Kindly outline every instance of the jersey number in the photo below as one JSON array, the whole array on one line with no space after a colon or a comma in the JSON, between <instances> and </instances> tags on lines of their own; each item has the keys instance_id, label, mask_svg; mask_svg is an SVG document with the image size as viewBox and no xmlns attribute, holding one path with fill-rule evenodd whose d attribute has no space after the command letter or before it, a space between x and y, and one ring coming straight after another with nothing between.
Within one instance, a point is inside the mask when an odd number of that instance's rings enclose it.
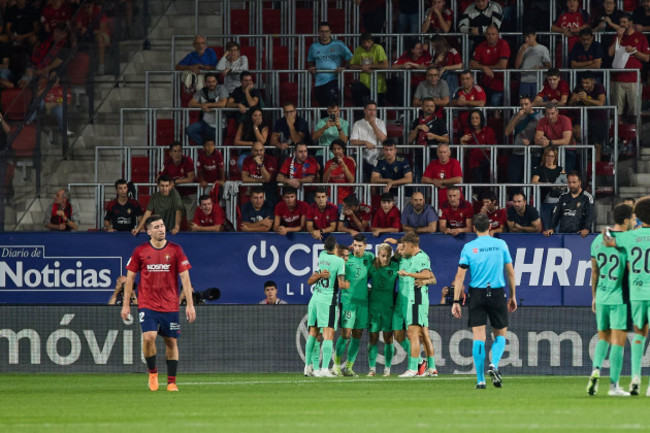
<instances>
[{"instance_id":1,"label":"jersey number","mask_svg":"<svg viewBox=\"0 0 650 433\"><path fill-rule=\"evenodd\" d=\"M139 312L139 322L141 323L145 322L144 321L145 312Z\"/></svg>"},{"instance_id":2,"label":"jersey number","mask_svg":"<svg viewBox=\"0 0 650 433\"><path fill-rule=\"evenodd\" d=\"M631 255L633 260L631 265L632 273L640 273L643 271L646 273L650 273L650 250L644 250L639 247L634 247L631 251ZM637 268L637 264L643 259L643 269Z\"/></svg>"},{"instance_id":3,"label":"jersey number","mask_svg":"<svg viewBox=\"0 0 650 433\"><path fill-rule=\"evenodd\" d=\"M328 288L329 284L329 279L324 278L320 280L319 280L322 287L324 288Z\"/></svg>"},{"instance_id":4,"label":"jersey number","mask_svg":"<svg viewBox=\"0 0 650 433\"><path fill-rule=\"evenodd\" d=\"M607 278L613 281L617 280L617 270L620 265L620 257L614 255L609 256L609 261L611 266ZM608 261L607 257L604 253L600 253L597 257L598 265L599 269L602 269ZM607 277L603 274L600 274L600 278L604 278Z\"/></svg>"}]
</instances>

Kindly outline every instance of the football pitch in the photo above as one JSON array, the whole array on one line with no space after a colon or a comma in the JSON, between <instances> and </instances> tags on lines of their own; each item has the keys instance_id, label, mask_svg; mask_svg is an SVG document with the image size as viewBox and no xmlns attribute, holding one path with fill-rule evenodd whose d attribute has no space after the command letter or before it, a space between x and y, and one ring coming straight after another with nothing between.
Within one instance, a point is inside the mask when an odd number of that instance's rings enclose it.
<instances>
[{"instance_id":1,"label":"football pitch","mask_svg":"<svg viewBox=\"0 0 650 433\"><path fill-rule=\"evenodd\" d=\"M645 397L645 379L640 397L607 397L608 378L602 378L598 395L589 398L585 391L587 377L563 376L504 376L504 387L498 390L488 383L487 390L474 390L474 376L447 376L407 379L375 377L341 378L306 378L299 374L181 374L178 378L179 393L168 393L163 385L167 378L162 374L160 391L150 392L147 388L147 375L143 374L72 374L64 375L34 374L5 374L0 376L0 432L138 432L302 432L405 432L409 431L444 432L564 432L572 431L603 432L650 431L649 398ZM626 387L630 378L623 378L622 382Z\"/></svg>"}]
</instances>

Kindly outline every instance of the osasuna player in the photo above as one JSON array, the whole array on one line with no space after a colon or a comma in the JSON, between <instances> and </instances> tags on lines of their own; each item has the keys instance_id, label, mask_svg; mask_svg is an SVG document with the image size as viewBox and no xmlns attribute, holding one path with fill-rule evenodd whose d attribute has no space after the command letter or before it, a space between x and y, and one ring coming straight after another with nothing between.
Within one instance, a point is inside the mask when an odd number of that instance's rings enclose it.
<instances>
[{"instance_id":1,"label":"osasuna player","mask_svg":"<svg viewBox=\"0 0 650 433\"><path fill-rule=\"evenodd\" d=\"M378 351L379 332L383 332L385 364L383 376L389 376L395 349L393 345L393 332L392 321L395 304L395 287L398 276L399 261L393 259L392 248L388 243L382 243L377 246L377 255L370 268L369 273L371 281L371 289L369 297L369 307L370 317L369 330L370 334L368 348L369 376L376 376L376 362Z\"/></svg>"},{"instance_id":2,"label":"osasuna player","mask_svg":"<svg viewBox=\"0 0 650 433\"><path fill-rule=\"evenodd\" d=\"M408 260L400 262L399 277L400 291L404 290L407 297L404 314L410 348L407 371L398 377L414 377L418 375L418 362L420 355L420 338L427 339L429 333L423 333L423 329L428 328L428 313L429 307L428 286L416 284L416 279L426 280L435 285L435 278L431 270L430 260L428 256L419 246L420 238L416 233L411 232L402 237L402 254ZM427 357L432 358L434 354L427 349ZM428 370L426 375L434 376L438 374ZM429 342L425 342L425 347L432 348Z\"/></svg>"},{"instance_id":3,"label":"osasuna player","mask_svg":"<svg viewBox=\"0 0 650 433\"><path fill-rule=\"evenodd\" d=\"M489 316L494 340L492 347L492 361L487 370L494 386L500 388L502 381L498 366L505 349L508 320L506 312L513 312L517 309L516 297L515 275L511 256L505 241L491 237L489 233L490 223L486 214L476 214L473 220L473 228L478 236L475 240L468 242L462 249L457 272L454 282L454 287L463 287L466 271L470 269L471 277L469 288L469 317L468 326L472 328L473 336L473 356L477 374L477 389L485 389L484 365L485 357L486 323ZM456 290L451 313L457 318L461 317L460 297L462 290ZM504 291L505 285L504 268L507 274L510 295L508 299Z\"/></svg>"},{"instance_id":4,"label":"osasuna player","mask_svg":"<svg viewBox=\"0 0 650 433\"><path fill-rule=\"evenodd\" d=\"M637 218L641 220L642 225L640 229L619 233L611 233L615 236L613 240L607 240L608 245L615 246L624 250L626 255L629 269L629 294L635 335L631 347L632 380L630 386L630 395L638 395L641 383L641 362L648 332L648 325L650 318L650 273L648 269L648 263L650 263L650 195L638 200L633 208ZM645 395L650 397L650 385Z\"/></svg>"},{"instance_id":5,"label":"osasuna player","mask_svg":"<svg viewBox=\"0 0 650 433\"><path fill-rule=\"evenodd\" d=\"M190 264L181 247L165 239L166 229L161 216L152 215L145 222L145 228L150 238L149 242L137 246L127 264L127 277L124 290L124 299L130 299L136 274L140 273L138 313L142 331L142 346L149 373L149 390L156 391L159 387L156 363L156 336L161 335L165 341L168 378L167 391L178 391L176 377L179 355L177 340L180 335L178 278L179 275L187 302L186 317L190 324L196 317L192 295L192 287L189 274ZM121 309L121 319L128 320L130 315L130 306L126 302Z\"/></svg>"},{"instance_id":6,"label":"osasuna player","mask_svg":"<svg viewBox=\"0 0 650 433\"><path fill-rule=\"evenodd\" d=\"M592 276L592 310L596 315L598 337L593 362L593 369L587 387L587 394L592 395L597 393L600 374L600 369L611 344L610 358L610 389L607 395L614 396L627 396L631 395L618 385L622 367L624 348L627 337L627 310L628 306L626 300L628 293L624 294L624 285L627 285L626 256L624 249L610 248L604 244L604 236L600 233L592 243L591 248ZM619 204L614 209L613 215L615 223L612 233L625 232L632 228L632 208L625 204Z\"/></svg>"},{"instance_id":7,"label":"osasuna player","mask_svg":"<svg viewBox=\"0 0 650 433\"><path fill-rule=\"evenodd\" d=\"M320 253L317 267L320 272L325 271L329 272L329 277L319 279L314 290L308 306L308 316L309 336L306 343L306 353L313 352L320 327L322 331L323 339L322 350L322 362L320 370L312 372L314 376L325 377L335 377L328 369L332 355L334 334L336 327L336 313L338 289L346 289L350 286L345 280L345 265L343 259L336 255L337 244L334 237L328 236L324 243L325 250Z\"/></svg>"},{"instance_id":8,"label":"osasuna player","mask_svg":"<svg viewBox=\"0 0 650 433\"><path fill-rule=\"evenodd\" d=\"M360 341L363 330L367 328L369 315L368 306L368 274L375 255L365 250L367 242L365 235L359 233L354 236L352 245L353 251L345 264L345 276L350 285L349 289L341 293L341 335L337 341L333 370L335 375L356 377L358 375L353 370L353 366L359 351ZM350 342L345 366L341 365L344 352L348 341Z\"/></svg>"}]
</instances>

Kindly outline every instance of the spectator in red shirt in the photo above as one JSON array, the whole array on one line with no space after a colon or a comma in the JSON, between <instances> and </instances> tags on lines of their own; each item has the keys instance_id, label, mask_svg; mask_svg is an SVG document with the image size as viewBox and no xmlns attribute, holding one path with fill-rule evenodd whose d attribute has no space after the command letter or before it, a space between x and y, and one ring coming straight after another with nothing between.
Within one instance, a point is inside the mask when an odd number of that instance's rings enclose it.
<instances>
[{"instance_id":1,"label":"spectator in red shirt","mask_svg":"<svg viewBox=\"0 0 650 433\"><path fill-rule=\"evenodd\" d=\"M551 26L551 31L561 33L568 38L568 51L570 52L577 41L579 32L583 29L589 27L590 18L587 12L579 8L579 0L566 0L566 9Z\"/></svg>"},{"instance_id":2,"label":"spectator in red shirt","mask_svg":"<svg viewBox=\"0 0 650 433\"><path fill-rule=\"evenodd\" d=\"M570 93L570 89L568 83L560 77L560 71L556 68L550 68L547 73L547 78L544 82L543 88L537 95L533 101L533 106L544 106L550 104L555 104L558 106L566 106L567 104Z\"/></svg>"},{"instance_id":3,"label":"spectator in red shirt","mask_svg":"<svg viewBox=\"0 0 650 433\"><path fill-rule=\"evenodd\" d=\"M393 195L390 193L384 193L381 197L381 202L380 207L376 212L372 220L372 232L375 237L377 237L381 234L386 233L395 233L401 231L401 214L399 210L395 205Z\"/></svg>"},{"instance_id":4,"label":"spectator in red shirt","mask_svg":"<svg viewBox=\"0 0 650 433\"><path fill-rule=\"evenodd\" d=\"M615 73L612 80L612 102L617 105L619 117L618 121L620 122L627 102L628 114L634 116L638 115L640 109L637 105L638 94L640 93L639 82L636 71L643 68L643 63L647 63L650 59L650 52L647 39L645 35L636 31L631 15L627 13L621 16L619 23L621 27L617 30L616 39L609 48L609 55L614 57L618 47L630 56L623 67L634 71L629 73Z\"/></svg>"},{"instance_id":5,"label":"spectator in red shirt","mask_svg":"<svg viewBox=\"0 0 650 433\"><path fill-rule=\"evenodd\" d=\"M225 179L224 161L221 152L215 149L215 144L214 140L208 139L204 142L203 149L198 151L198 158L196 168L197 179L203 191L209 184L213 184L218 196L219 186L223 186Z\"/></svg>"},{"instance_id":6,"label":"spectator in red shirt","mask_svg":"<svg viewBox=\"0 0 650 433\"><path fill-rule=\"evenodd\" d=\"M320 166L314 157L308 155L308 149L306 143L296 143L293 156L285 160L277 176L277 182L285 184L297 189L304 183L312 183L316 181L316 178L320 170ZM306 201L309 203L313 202L314 187L305 190Z\"/></svg>"},{"instance_id":7,"label":"spectator in red shirt","mask_svg":"<svg viewBox=\"0 0 650 433\"><path fill-rule=\"evenodd\" d=\"M431 7L425 12L425 19L422 26L421 33L448 33L451 31L453 23L453 12L450 8L446 7L446 0L431 0Z\"/></svg>"},{"instance_id":8,"label":"spectator in red shirt","mask_svg":"<svg viewBox=\"0 0 650 433\"><path fill-rule=\"evenodd\" d=\"M286 235L292 232L304 231L305 227L306 216L309 211L309 206L304 202L297 199L297 189L289 186L284 188L283 192L282 199L275 207L274 214L274 230L281 235Z\"/></svg>"},{"instance_id":9,"label":"spectator in red shirt","mask_svg":"<svg viewBox=\"0 0 650 433\"><path fill-rule=\"evenodd\" d=\"M356 163L353 158L346 156L346 143L340 139L334 139L330 145L330 151L335 156L326 163L323 178L323 183L354 183L356 175ZM336 189L337 204L342 204L344 199L353 193L353 187L341 186Z\"/></svg>"},{"instance_id":10,"label":"spectator in red shirt","mask_svg":"<svg viewBox=\"0 0 650 433\"><path fill-rule=\"evenodd\" d=\"M364 232L369 230L371 211L370 207L367 205L359 202L359 201L355 193L346 197L343 201L343 208L340 214L339 221L337 227L337 231L344 232L354 236L360 232Z\"/></svg>"},{"instance_id":11,"label":"spectator in red shirt","mask_svg":"<svg viewBox=\"0 0 650 433\"><path fill-rule=\"evenodd\" d=\"M242 183L262 183L268 201L273 204L277 203L279 199L277 186L276 182L277 162L276 158L270 155L265 153L265 146L259 142L255 142L251 147L251 153L244 161L242 165Z\"/></svg>"},{"instance_id":12,"label":"spectator in red shirt","mask_svg":"<svg viewBox=\"0 0 650 433\"><path fill-rule=\"evenodd\" d=\"M499 29L494 25L490 25L487 29L485 33L486 40L477 46L470 64L470 68L482 70L483 74L481 83L483 87L489 94L489 106L503 106L504 78L503 73L494 72L495 69L507 69L511 52L508 43L503 39L499 37Z\"/></svg>"},{"instance_id":13,"label":"spectator in red shirt","mask_svg":"<svg viewBox=\"0 0 650 433\"><path fill-rule=\"evenodd\" d=\"M469 70L464 70L459 77L461 85L455 93L450 104L453 107L464 107L469 108L484 107L486 104L487 97L485 92L482 87L474 84L474 78L473 73ZM466 125L468 121L469 115L469 111L461 111L459 114L459 121L461 125Z\"/></svg>"},{"instance_id":14,"label":"spectator in red shirt","mask_svg":"<svg viewBox=\"0 0 650 433\"><path fill-rule=\"evenodd\" d=\"M507 222L507 213L505 208L499 208L497 204L497 197L493 190L484 190L481 196L482 206L479 212L487 215L490 223L489 230L490 234L499 233L503 233Z\"/></svg>"},{"instance_id":15,"label":"spectator in red shirt","mask_svg":"<svg viewBox=\"0 0 650 433\"><path fill-rule=\"evenodd\" d=\"M464 134L460 139L460 144L467 145L488 145L497 144L497 142L494 131L491 127L486 125L484 114L481 110L475 109L470 112L469 123L466 128ZM490 183L490 147L486 148L476 148L469 150L469 168L472 181L478 183Z\"/></svg>"},{"instance_id":16,"label":"spectator in red shirt","mask_svg":"<svg viewBox=\"0 0 650 433\"><path fill-rule=\"evenodd\" d=\"M186 216L189 220L193 219L196 203L196 187L178 187L179 184L195 182L195 173L193 160L189 157L182 154L182 144L178 141L173 141L169 147L169 157L165 159L163 166L156 179L156 183L161 175L167 175L172 181L181 197Z\"/></svg>"},{"instance_id":17,"label":"spectator in red shirt","mask_svg":"<svg viewBox=\"0 0 650 433\"><path fill-rule=\"evenodd\" d=\"M432 60L431 64L437 67L442 75L441 78L447 82L449 89L451 95L458 89L458 78L455 71L463 69L463 63L460 53L449 45L449 41L443 36L437 35L432 38L430 43Z\"/></svg>"},{"instance_id":18,"label":"spectator in red shirt","mask_svg":"<svg viewBox=\"0 0 650 433\"><path fill-rule=\"evenodd\" d=\"M538 122L535 135L535 144L544 148L548 146L567 146L573 144L572 121L566 116L559 114L557 105L551 104L545 108L545 117ZM576 163L576 151L567 149L565 152L565 168L567 172L575 169Z\"/></svg>"},{"instance_id":19,"label":"spectator in red shirt","mask_svg":"<svg viewBox=\"0 0 650 433\"><path fill-rule=\"evenodd\" d=\"M461 233L472 233L473 208L472 204L461 198L460 189L456 186L447 187L447 201L441 205L439 212L440 213L439 224L440 232L454 236L456 236Z\"/></svg>"},{"instance_id":20,"label":"spectator in red shirt","mask_svg":"<svg viewBox=\"0 0 650 433\"><path fill-rule=\"evenodd\" d=\"M197 231L218 232L222 231L223 225L225 221L225 216L223 211L218 204L213 204L211 197L205 193L199 199L199 208L195 213L193 220L190 223L190 227L191 231Z\"/></svg>"},{"instance_id":21,"label":"spectator in red shirt","mask_svg":"<svg viewBox=\"0 0 650 433\"><path fill-rule=\"evenodd\" d=\"M395 69L412 69L424 71L432 62L432 58L429 52L424 50L422 42L412 37L409 42L407 51L403 54L393 63L392 68ZM411 85L413 89L421 82L425 80L425 74L413 73L411 75Z\"/></svg>"},{"instance_id":22,"label":"spectator in red shirt","mask_svg":"<svg viewBox=\"0 0 650 433\"><path fill-rule=\"evenodd\" d=\"M426 168L422 178L422 183L428 184L432 184L438 188L438 202L434 204L434 208L439 209L444 202L447 201L447 186L462 183L462 171L461 166L458 160L451 157L451 152L448 144L442 144L437 147L437 153L438 159L431 161Z\"/></svg>"},{"instance_id":23,"label":"spectator in red shirt","mask_svg":"<svg viewBox=\"0 0 650 433\"><path fill-rule=\"evenodd\" d=\"M55 26L60 23L66 23L72 18L72 10L69 4L62 0L53 0L43 8L40 19L43 27L43 32L48 35L51 34Z\"/></svg>"},{"instance_id":24,"label":"spectator in red shirt","mask_svg":"<svg viewBox=\"0 0 650 433\"><path fill-rule=\"evenodd\" d=\"M306 220L307 231L311 233L312 237L318 240L322 240L325 234L335 232L338 219L338 211L337 206L328 201L328 188L323 186L317 188L315 195L315 202L310 205Z\"/></svg>"}]
</instances>

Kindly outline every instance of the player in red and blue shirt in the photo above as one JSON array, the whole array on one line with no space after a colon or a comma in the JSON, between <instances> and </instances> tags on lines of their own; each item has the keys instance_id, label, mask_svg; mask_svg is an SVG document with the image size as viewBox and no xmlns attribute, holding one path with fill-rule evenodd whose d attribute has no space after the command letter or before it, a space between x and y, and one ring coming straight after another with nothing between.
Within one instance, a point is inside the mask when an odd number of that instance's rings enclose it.
<instances>
[{"instance_id":1,"label":"player in red and blue shirt","mask_svg":"<svg viewBox=\"0 0 650 433\"><path fill-rule=\"evenodd\" d=\"M165 240L166 230L162 217L153 214L144 224L150 238L149 242L136 247L126 266L127 278L124 290L124 299L130 299L136 274L140 273L138 314L142 330L142 346L149 373L149 389L155 392L158 388L158 372L156 366L156 337L159 333L165 339L168 376L167 391L178 391L176 384L176 374L179 356L177 339L180 335L178 277L180 276L187 301L186 316L189 323L195 321L196 315L192 299L192 287L189 275L190 264L180 245ZM130 305L127 303L122 306L121 314L122 320L131 320Z\"/></svg>"}]
</instances>

